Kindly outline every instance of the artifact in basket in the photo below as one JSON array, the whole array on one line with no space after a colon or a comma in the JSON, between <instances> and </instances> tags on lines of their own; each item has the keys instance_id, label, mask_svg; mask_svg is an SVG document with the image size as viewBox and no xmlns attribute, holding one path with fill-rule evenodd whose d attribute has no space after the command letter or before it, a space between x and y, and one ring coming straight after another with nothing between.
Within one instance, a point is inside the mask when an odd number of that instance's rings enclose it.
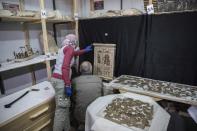
<instances>
[{"instance_id":1,"label":"artifact in basket","mask_svg":"<svg viewBox=\"0 0 197 131\"><path fill-rule=\"evenodd\" d=\"M150 123L153 118L153 105L151 105L148 103L143 102L139 100L135 100L131 98L117 98L113 100L112 101L109 105L108 103L108 105L104 111L105 115L104 118L105 118L116 123L130 127L134 127L143 129L146 127L150 127Z\"/></svg>"}]
</instances>

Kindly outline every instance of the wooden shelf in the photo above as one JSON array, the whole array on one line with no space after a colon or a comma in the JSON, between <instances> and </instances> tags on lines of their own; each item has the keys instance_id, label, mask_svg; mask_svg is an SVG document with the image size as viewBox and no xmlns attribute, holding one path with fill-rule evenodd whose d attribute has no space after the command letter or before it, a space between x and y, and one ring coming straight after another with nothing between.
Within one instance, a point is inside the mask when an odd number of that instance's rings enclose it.
<instances>
[{"instance_id":1,"label":"wooden shelf","mask_svg":"<svg viewBox=\"0 0 197 131\"><path fill-rule=\"evenodd\" d=\"M112 19L124 17L130 17L143 15L145 14L139 14L137 15L124 15L110 16L106 16L92 17L82 17L78 19L80 20L86 20L99 19Z\"/></svg>"},{"instance_id":2,"label":"wooden shelf","mask_svg":"<svg viewBox=\"0 0 197 131\"><path fill-rule=\"evenodd\" d=\"M48 19L45 21L51 23L55 23L68 22L74 22L74 20L67 20L55 19Z\"/></svg>"},{"instance_id":3,"label":"wooden shelf","mask_svg":"<svg viewBox=\"0 0 197 131\"><path fill-rule=\"evenodd\" d=\"M11 16L0 16L1 21L6 22L33 22L40 23L41 22L41 18L29 17L25 17ZM47 19L46 22L53 23L68 22L74 22L74 20L68 20L54 19Z\"/></svg>"},{"instance_id":4,"label":"wooden shelf","mask_svg":"<svg viewBox=\"0 0 197 131\"><path fill-rule=\"evenodd\" d=\"M23 62L17 63L13 61L0 64L2 65L0 68L0 72L6 71L14 69L23 67L36 64L44 62L47 60L55 60L56 58L56 56L49 56L49 57L45 55L42 55L38 56L34 58Z\"/></svg>"},{"instance_id":5,"label":"wooden shelf","mask_svg":"<svg viewBox=\"0 0 197 131\"><path fill-rule=\"evenodd\" d=\"M0 16L1 21L4 21L8 22L6 21L20 22L27 22L36 21L40 20L40 18L30 17L26 17L12 16Z\"/></svg>"}]
</instances>

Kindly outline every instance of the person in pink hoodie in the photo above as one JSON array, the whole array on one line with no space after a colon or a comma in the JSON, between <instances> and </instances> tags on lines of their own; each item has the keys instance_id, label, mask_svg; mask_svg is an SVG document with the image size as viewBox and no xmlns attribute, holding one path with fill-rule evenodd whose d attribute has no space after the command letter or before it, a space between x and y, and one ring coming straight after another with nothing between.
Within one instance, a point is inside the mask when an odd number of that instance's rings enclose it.
<instances>
[{"instance_id":1,"label":"person in pink hoodie","mask_svg":"<svg viewBox=\"0 0 197 131\"><path fill-rule=\"evenodd\" d=\"M69 131L70 127L69 111L70 103L70 97L72 94L71 79L70 81L72 70L71 72L71 68L74 63L74 56L78 56L88 52L92 51L92 46L88 46L84 49L75 51L77 50L74 49L77 47L77 37L73 34L68 34L65 38L62 43L62 47L58 50L58 53L54 70L52 75L51 82L54 88L56 93L55 97L56 101L56 107L54 120L53 131L60 131L64 130L65 131Z\"/></svg>"}]
</instances>

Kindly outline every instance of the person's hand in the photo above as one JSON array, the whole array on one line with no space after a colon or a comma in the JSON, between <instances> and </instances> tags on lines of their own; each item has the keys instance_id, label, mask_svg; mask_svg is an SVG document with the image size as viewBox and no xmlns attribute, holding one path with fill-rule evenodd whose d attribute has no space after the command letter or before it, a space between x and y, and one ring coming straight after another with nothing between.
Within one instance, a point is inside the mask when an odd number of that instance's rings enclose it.
<instances>
[{"instance_id":1,"label":"person's hand","mask_svg":"<svg viewBox=\"0 0 197 131\"><path fill-rule=\"evenodd\" d=\"M65 89L64 90L66 95L69 97L72 95L72 90L71 86L65 86Z\"/></svg>"},{"instance_id":2,"label":"person's hand","mask_svg":"<svg viewBox=\"0 0 197 131\"><path fill-rule=\"evenodd\" d=\"M92 45L88 45L90 46L85 47L84 51L85 49L85 52L88 52L92 51Z\"/></svg>"}]
</instances>

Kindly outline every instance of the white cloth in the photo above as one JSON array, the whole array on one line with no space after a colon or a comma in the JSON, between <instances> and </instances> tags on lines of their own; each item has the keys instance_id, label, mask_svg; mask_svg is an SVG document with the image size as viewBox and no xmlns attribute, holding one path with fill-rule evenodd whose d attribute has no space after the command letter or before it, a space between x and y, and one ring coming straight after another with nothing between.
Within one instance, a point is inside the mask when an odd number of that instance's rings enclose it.
<instances>
[{"instance_id":1,"label":"white cloth","mask_svg":"<svg viewBox=\"0 0 197 131\"><path fill-rule=\"evenodd\" d=\"M102 112L109 103L111 103L112 99L116 98L117 97L127 97L140 100L151 104L154 106L154 113L150 128L145 128L146 131L166 131L167 129L170 118L170 115L163 109L151 98L147 96L140 95L131 93L123 93L125 94L115 95L110 95L102 97L97 98L94 102L89 105L86 111L86 118L85 127L85 131L143 131L142 129L133 127L131 128L112 122L104 118L103 119Z\"/></svg>"},{"instance_id":2,"label":"white cloth","mask_svg":"<svg viewBox=\"0 0 197 131\"><path fill-rule=\"evenodd\" d=\"M64 48L65 48L69 45L65 45L65 46L58 50L58 53L55 66L54 73L56 73L62 75L62 68L64 57ZM74 63L74 56L71 61L70 65L71 67Z\"/></svg>"},{"instance_id":3,"label":"white cloth","mask_svg":"<svg viewBox=\"0 0 197 131\"><path fill-rule=\"evenodd\" d=\"M188 108L188 110L187 110L190 115L192 118L196 123L197 125L197 106L190 106L192 107Z\"/></svg>"}]
</instances>

